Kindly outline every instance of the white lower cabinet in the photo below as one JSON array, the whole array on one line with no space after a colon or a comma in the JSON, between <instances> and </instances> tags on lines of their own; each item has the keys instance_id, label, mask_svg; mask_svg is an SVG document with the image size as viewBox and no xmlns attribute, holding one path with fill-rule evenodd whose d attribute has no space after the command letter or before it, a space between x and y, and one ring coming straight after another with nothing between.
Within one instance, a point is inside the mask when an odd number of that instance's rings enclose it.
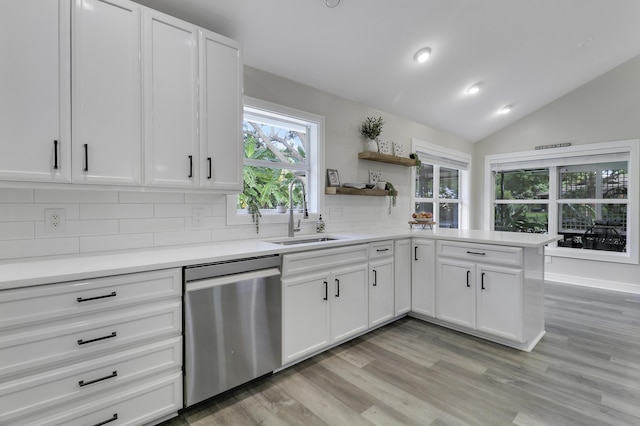
<instances>
[{"instance_id":1,"label":"white lower cabinet","mask_svg":"<svg viewBox=\"0 0 640 426\"><path fill-rule=\"evenodd\" d=\"M411 239L403 239L394 242L394 315L397 317L411 312L411 290L412 286L411 279L412 260L411 253L412 248Z\"/></svg>"},{"instance_id":2,"label":"white lower cabinet","mask_svg":"<svg viewBox=\"0 0 640 426\"><path fill-rule=\"evenodd\" d=\"M283 256L283 366L315 353L331 345L362 333L368 329L368 245L355 246L298 253Z\"/></svg>"},{"instance_id":3,"label":"white lower cabinet","mask_svg":"<svg viewBox=\"0 0 640 426\"><path fill-rule=\"evenodd\" d=\"M412 261L411 274L412 278L411 299L411 311L422 316L435 317L435 289L436 285L435 268L435 242L430 240L414 239L412 245L412 250L411 257Z\"/></svg>"},{"instance_id":4,"label":"white lower cabinet","mask_svg":"<svg viewBox=\"0 0 640 426\"><path fill-rule=\"evenodd\" d=\"M394 241L381 241L383 242L372 243L370 250L369 277L369 327L374 327L395 318L394 299Z\"/></svg>"},{"instance_id":5,"label":"white lower cabinet","mask_svg":"<svg viewBox=\"0 0 640 426\"><path fill-rule=\"evenodd\" d=\"M522 249L496 247L488 245L466 245L449 242L439 242L439 249L436 296L436 318L452 325L460 326L517 342L523 342L523 270L517 266L522 264ZM476 257L496 265L473 261Z\"/></svg>"},{"instance_id":6,"label":"white lower cabinet","mask_svg":"<svg viewBox=\"0 0 640 426\"><path fill-rule=\"evenodd\" d=\"M137 425L158 420L182 408L182 330L181 269L172 269L0 291L3 310L0 321L0 406L7 407L0 412L0 424L96 424L117 418L119 424Z\"/></svg>"}]
</instances>

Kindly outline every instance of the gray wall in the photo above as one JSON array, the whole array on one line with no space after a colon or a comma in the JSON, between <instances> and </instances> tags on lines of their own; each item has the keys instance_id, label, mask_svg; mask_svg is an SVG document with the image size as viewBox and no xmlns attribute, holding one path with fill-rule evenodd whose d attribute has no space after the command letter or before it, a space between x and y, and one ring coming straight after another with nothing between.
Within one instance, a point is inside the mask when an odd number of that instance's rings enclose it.
<instances>
[{"instance_id":1,"label":"gray wall","mask_svg":"<svg viewBox=\"0 0 640 426\"><path fill-rule=\"evenodd\" d=\"M570 142L574 145L640 138L640 55L494 134L474 145L474 194L478 195L474 198L475 215L472 227L481 228L484 221L484 159L486 155L532 150L538 145ZM601 283L618 283L617 287L640 290L640 266L568 259L555 257L545 268L549 276L577 283L592 284ZM640 197L639 192L630 196ZM638 239L640 234L631 237Z\"/></svg>"}]
</instances>

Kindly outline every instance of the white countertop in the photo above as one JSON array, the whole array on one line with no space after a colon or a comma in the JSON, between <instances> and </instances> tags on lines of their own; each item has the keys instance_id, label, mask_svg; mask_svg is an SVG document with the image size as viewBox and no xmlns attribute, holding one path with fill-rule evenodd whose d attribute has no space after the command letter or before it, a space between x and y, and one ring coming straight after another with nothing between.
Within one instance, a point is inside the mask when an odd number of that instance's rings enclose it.
<instances>
[{"instance_id":1,"label":"white countertop","mask_svg":"<svg viewBox=\"0 0 640 426\"><path fill-rule=\"evenodd\" d=\"M427 230L402 228L348 233L308 234L294 237L301 240L321 236L337 238L333 241L282 246L271 241L290 240L285 237L260 240L255 239L143 250L37 258L0 262L0 290L67 281L88 279L105 276L179 267L255 256L290 253L315 249L335 247L388 239L414 237L522 247L541 247L561 237L546 235L472 230L440 229Z\"/></svg>"}]
</instances>

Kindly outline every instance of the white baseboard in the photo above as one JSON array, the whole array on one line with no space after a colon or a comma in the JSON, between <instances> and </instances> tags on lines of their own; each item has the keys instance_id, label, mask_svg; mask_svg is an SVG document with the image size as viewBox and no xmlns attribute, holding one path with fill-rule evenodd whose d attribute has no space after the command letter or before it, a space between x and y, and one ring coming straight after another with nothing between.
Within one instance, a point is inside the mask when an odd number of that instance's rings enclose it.
<instances>
[{"instance_id":1,"label":"white baseboard","mask_svg":"<svg viewBox=\"0 0 640 426\"><path fill-rule=\"evenodd\" d=\"M588 278L549 273L545 273L545 281L588 287L622 292L636 294L640 294L640 285L622 282L606 281Z\"/></svg>"}]
</instances>

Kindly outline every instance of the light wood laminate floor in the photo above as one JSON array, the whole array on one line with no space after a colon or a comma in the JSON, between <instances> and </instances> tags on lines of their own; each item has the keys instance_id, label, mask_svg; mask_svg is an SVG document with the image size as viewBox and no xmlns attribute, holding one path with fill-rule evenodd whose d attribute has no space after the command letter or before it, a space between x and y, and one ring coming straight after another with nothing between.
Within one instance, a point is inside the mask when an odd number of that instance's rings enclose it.
<instances>
[{"instance_id":1,"label":"light wood laminate floor","mask_svg":"<svg viewBox=\"0 0 640 426\"><path fill-rule=\"evenodd\" d=\"M545 300L546 326L547 334L531 353L522 352L410 318L405 318L358 338L276 374L184 411L180 416L167 422L166 426L199 425L540 425L640 425L640 296L557 284L547 284Z\"/></svg>"}]
</instances>

